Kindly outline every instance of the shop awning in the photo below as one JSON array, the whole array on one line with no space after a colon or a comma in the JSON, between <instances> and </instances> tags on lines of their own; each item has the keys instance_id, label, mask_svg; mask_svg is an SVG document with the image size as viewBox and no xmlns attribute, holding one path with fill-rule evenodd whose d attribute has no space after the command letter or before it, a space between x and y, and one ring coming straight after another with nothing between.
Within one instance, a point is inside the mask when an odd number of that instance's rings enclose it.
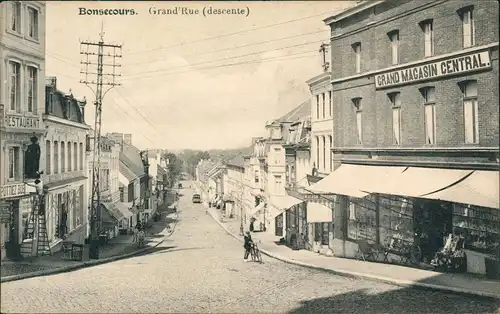
<instances>
[{"instance_id":1,"label":"shop awning","mask_svg":"<svg viewBox=\"0 0 500 314\"><path fill-rule=\"evenodd\" d=\"M463 170L434 168L409 167L398 176L394 177L389 180L380 182L376 185L372 185L372 187L365 190L366 192L415 197L420 197L446 188L461 180L472 173L472 170Z\"/></svg>"},{"instance_id":2,"label":"shop awning","mask_svg":"<svg viewBox=\"0 0 500 314\"><path fill-rule=\"evenodd\" d=\"M271 196L270 198L270 202L272 205L278 209L284 209L284 210L288 209L293 206L303 202L303 201L292 196L288 195L284 196Z\"/></svg>"},{"instance_id":3,"label":"shop awning","mask_svg":"<svg viewBox=\"0 0 500 314\"><path fill-rule=\"evenodd\" d=\"M492 208L500 208L500 180L499 171L474 171L471 174L455 184L437 192L436 192L422 196L422 198L435 199L446 201L473 205Z\"/></svg>"},{"instance_id":4,"label":"shop awning","mask_svg":"<svg viewBox=\"0 0 500 314\"><path fill-rule=\"evenodd\" d=\"M314 202L308 202L307 205L307 223L333 222L332 212L332 209L323 204Z\"/></svg>"},{"instance_id":5,"label":"shop awning","mask_svg":"<svg viewBox=\"0 0 500 314\"><path fill-rule=\"evenodd\" d=\"M352 165L350 164L342 164L339 168L317 183L307 189L310 191L317 194L334 194L345 195L359 198L363 198L369 194L367 191L383 182L385 182L398 175L406 168L404 167L378 166Z\"/></svg>"},{"instance_id":6,"label":"shop awning","mask_svg":"<svg viewBox=\"0 0 500 314\"><path fill-rule=\"evenodd\" d=\"M119 209L124 219L129 218L133 216L133 212L129 209L130 207L125 203L118 202L114 205Z\"/></svg>"},{"instance_id":7,"label":"shop awning","mask_svg":"<svg viewBox=\"0 0 500 314\"><path fill-rule=\"evenodd\" d=\"M102 204L105 209L109 214L112 217L118 221L122 220L122 219L131 217L133 214L130 210L121 204L119 203L113 203L105 202L107 203L102 203Z\"/></svg>"},{"instance_id":8,"label":"shop awning","mask_svg":"<svg viewBox=\"0 0 500 314\"><path fill-rule=\"evenodd\" d=\"M261 202L259 205L251 209L249 213L249 216L254 216L260 214L261 214L262 210L265 206L266 204L265 202Z\"/></svg>"},{"instance_id":9,"label":"shop awning","mask_svg":"<svg viewBox=\"0 0 500 314\"><path fill-rule=\"evenodd\" d=\"M285 211L293 206L303 202L303 201L294 197L287 195L285 196L271 196L270 199L271 206L268 207L268 214L265 215L269 217L273 219L284 212Z\"/></svg>"},{"instance_id":10,"label":"shop awning","mask_svg":"<svg viewBox=\"0 0 500 314\"><path fill-rule=\"evenodd\" d=\"M250 192L251 195L257 197L261 197L263 196L263 192L259 189L252 189Z\"/></svg>"}]
</instances>

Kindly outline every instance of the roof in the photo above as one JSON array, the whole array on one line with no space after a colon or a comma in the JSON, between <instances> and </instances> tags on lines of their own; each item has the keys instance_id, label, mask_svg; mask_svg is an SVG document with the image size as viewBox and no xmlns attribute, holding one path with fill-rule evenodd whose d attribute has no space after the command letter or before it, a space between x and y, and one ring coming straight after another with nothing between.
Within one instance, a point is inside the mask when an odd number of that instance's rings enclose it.
<instances>
[{"instance_id":1,"label":"roof","mask_svg":"<svg viewBox=\"0 0 500 314\"><path fill-rule=\"evenodd\" d=\"M381 3L385 2L385 0L375 1L366 0L364 1L359 1L352 6L345 9L323 20L323 22L327 25L343 20L363 11L373 7Z\"/></svg>"},{"instance_id":2,"label":"roof","mask_svg":"<svg viewBox=\"0 0 500 314\"><path fill-rule=\"evenodd\" d=\"M122 149L119 156L120 162L120 172L130 181L145 174L143 165L142 160L140 156L140 150L133 146L123 143L122 145Z\"/></svg>"},{"instance_id":3,"label":"roof","mask_svg":"<svg viewBox=\"0 0 500 314\"><path fill-rule=\"evenodd\" d=\"M244 156L245 155L241 154L239 155L238 155L233 158L226 163L227 165L240 168L244 168Z\"/></svg>"},{"instance_id":4,"label":"roof","mask_svg":"<svg viewBox=\"0 0 500 314\"><path fill-rule=\"evenodd\" d=\"M284 115L280 118L275 121L278 122L294 122L299 120L309 115L310 115L311 109L310 100L307 100L300 105Z\"/></svg>"}]
</instances>

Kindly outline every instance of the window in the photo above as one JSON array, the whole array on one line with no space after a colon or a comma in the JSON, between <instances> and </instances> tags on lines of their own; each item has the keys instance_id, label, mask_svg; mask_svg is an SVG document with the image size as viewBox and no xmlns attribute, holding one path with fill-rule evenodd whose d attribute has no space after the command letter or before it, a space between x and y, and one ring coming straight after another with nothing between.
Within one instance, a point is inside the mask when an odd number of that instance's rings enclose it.
<instances>
[{"instance_id":1,"label":"window","mask_svg":"<svg viewBox=\"0 0 500 314\"><path fill-rule=\"evenodd\" d=\"M37 98L36 95L37 89L36 91L37 85L37 68L29 66L28 69L28 80L27 84L28 92L27 98L28 102L27 104L28 108L27 107L28 112L36 112L37 102L36 103Z\"/></svg>"},{"instance_id":2,"label":"window","mask_svg":"<svg viewBox=\"0 0 500 314\"><path fill-rule=\"evenodd\" d=\"M282 190L282 176L280 175L275 175L275 194L280 194Z\"/></svg>"},{"instance_id":3,"label":"window","mask_svg":"<svg viewBox=\"0 0 500 314\"><path fill-rule=\"evenodd\" d=\"M70 172L72 171L72 151L71 153L72 144L71 142L67 142L67 171Z\"/></svg>"},{"instance_id":4,"label":"window","mask_svg":"<svg viewBox=\"0 0 500 314\"><path fill-rule=\"evenodd\" d=\"M33 39L38 40L39 35L38 34L39 30L38 29L38 12L39 11L34 8L30 7L28 7L28 36Z\"/></svg>"},{"instance_id":5,"label":"window","mask_svg":"<svg viewBox=\"0 0 500 314\"><path fill-rule=\"evenodd\" d=\"M424 114L425 136L425 143L430 145L435 144L436 140L436 127L435 104L435 87L426 87L422 91L424 98Z\"/></svg>"},{"instance_id":6,"label":"window","mask_svg":"<svg viewBox=\"0 0 500 314\"><path fill-rule=\"evenodd\" d=\"M65 143L63 142L61 142L60 153L60 172L63 173L66 171L66 167L65 162L66 164L66 159L65 154L66 156L66 151Z\"/></svg>"},{"instance_id":7,"label":"window","mask_svg":"<svg viewBox=\"0 0 500 314\"><path fill-rule=\"evenodd\" d=\"M9 81L9 91L10 95L9 100L9 106L10 110L20 112L21 97L20 96L21 91L20 90L20 64L13 61L9 61L9 68L10 72Z\"/></svg>"},{"instance_id":8,"label":"window","mask_svg":"<svg viewBox=\"0 0 500 314\"><path fill-rule=\"evenodd\" d=\"M391 100L392 110L392 114L393 134L393 144L396 145L400 145L401 141L401 102L400 93L391 93L393 94L389 94L390 102Z\"/></svg>"},{"instance_id":9,"label":"window","mask_svg":"<svg viewBox=\"0 0 500 314\"><path fill-rule=\"evenodd\" d=\"M322 116L324 120L326 113L326 108L325 93L322 93Z\"/></svg>"},{"instance_id":10,"label":"window","mask_svg":"<svg viewBox=\"0 0 500 314\"><path fill-rule=\"evenodd\" d=\"M355 55L355 65L356 73L360 73L361 71L361 44L362 43L358 42L352 45Z\"/></svg>"},{"instance_id":11,"label":"window","mask_svg":"<svg viewBox=\"0 0 500 314\"><path fill-rule=\"evenodd\" d=\"M464 83L462 88L463 92L464 119L465 144L477 144L479 141L478 110L478 106L477 93L478 95L477 81L469 81Z\"/></svg>"},{"instance_id":12,"label":"window","mask_svg":"<svg viewBox=\"0 0 500 314\"><path fill-rule=\"evenodd\" d=\"M81 143L79 144L80 148L79 152L80 156L80 162L79 167L80 165L80 170L83 170L84 159L83 156L84 152L83 154L83 143Z\"/></svg>"},{"instance_id":13,"label":"window","mask_svg":"<svg viewBox=\"0 0 500 314\"><path fill-rule=\"evenodd\" d=\"M316 95L316 118L319 119L320 115L320 110L319 95Z\"/></svg>"},{"instance_id":14,"label":"window","mask_svg":"<svg viewBox=\"0 0 500 314\"><path fill-rule=\"evenodd\" d=\"M475 43L475 38L474 33L475 31L474 26L473 13L472 6L461 9L459 12L460 15L462 20L463 38L463 48L467 48L473 46Z\"/></svg>"},{"instance_id":15,"label":"window","mask_svg":"<svg viewBox=\"0 0 500 314\"><path fill-rule=\"evenodd\" d=\"M391 42L392 64L392 65L396 65L399 64L399 31L397 30L395 30L391 32L390 31L388 35Z\"/></svg>"},{"instance_id":16,"label":"window","mask_svg":"<svg viewBox=\"0 0 500 314\"><path fill-rule=\"evenodd\" d=\"M58 141L54 141L53 144L53 173L55 174L59 173L59 150Z\"/></svg>"},{"instance_id":17,"label":"window","mask_svg":"<svg viewBox=\"0 0 500 314\"><path fill-rule=\"evenodd\" d=\"M361 98L355 98L352 100L356 111L356 116L357 134L357 144L362 144L362 115Z\"/></svg>"},{"instance_id":18,"label":"window","mask_svg":"<svg viewBox=\"0 0 500 314\"><path fill-rule=\"evenodd\" d=\"M330 148L328 156L329 156L329 170L332 171L333 169L333 158L331 149L333 144L333 138L330 134L329 137L329 146Z\"/></svg>"},{"instance_id":19,"label":"window","mask_svg":"<svg viewBox=\"0 0 500 314\"><path fill-rule=\"evenodd\" d=\"M320 146L319 148L320 143L319 136L316 136L316 164L318 168L320 165L319 161L320 151Z\"/></svg>"},{"instance_id":20,"label":"window","mask_svg":"<svg viewBox=\"0 0 500 314\"><path fill-rule=\"evenodd\" d=\"M421 26L424 33L424 56L427 57L433 56L434 52L434 42L433 25L433 21L431 20L428 20L421 22Z\"/></svg>"},{"instance_id":21,"label":"window","mask_svg":"<svg viewBox=\"0 0 500 314\"><path fill-rule=\"evenodd\" d=\"M15 32L20 33L21 29L21 3L19 2L11 2L11 15L10 30L14 31Z\"/></svg>"},{"instance_id":22,"label":"window","mask_svg":"<svg viewBox=\"0 0 500 314\"><path fill-rule=\"evenodd\" d=\"M8 169L8 180L11 181L17 180L21 179L20 157L20 148L18 147L10 147L8 151L8 162L9 160Z\"/></svg>"},{"instance_id":23,"label":"window","mask_svg":"<svg viewBox=\"0 0 500 314\"><path fill-rule=\"evenodd\" d=\"M73 171L77 171L78 169L78 144L75 142L74 141L73 148Z\"/></svg>"},{"instance_id":24,"label":"window","mask_svg":"<svg viewBox=\"0 0 500 314\"><path fill-rule=\"evenodd\" d=\"M332 95L332 91L329 91L328 93L328 97L329 115L331 117L333 117L333 106Z\"/></svg>"},{"instance_id":25,"label":"window","mask_svg":"<svg viewBox=\"0 0 500 314\"><path fill-rule=\"evenodd\" d=\"M322 159L323 163L322 167L324 171L326 168L326 154L327 156L326 151L327 150L326 143L326 137L324 136L322 136L323 153L323 157Z\"/></svg>"},{"instance_id":26,"label":"window","mask_svg":"<svg viewBox=\"0 0 500 314\"><path fill-rule=\"evenodd\" d=\"M45 147L46 153L46 158L45 163L46 161L45 172L46 174L50 174L51 172L51 147L49 139L48 141L47 139Z\"/></svg>"}]
</instances>

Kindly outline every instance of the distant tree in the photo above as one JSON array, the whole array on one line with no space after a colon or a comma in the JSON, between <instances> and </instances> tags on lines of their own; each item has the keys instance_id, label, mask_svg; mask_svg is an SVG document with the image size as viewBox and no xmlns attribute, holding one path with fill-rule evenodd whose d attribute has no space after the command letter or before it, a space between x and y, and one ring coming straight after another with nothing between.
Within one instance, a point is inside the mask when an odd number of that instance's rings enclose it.
<instances>
[{"instance_id":1,"label":"distant tree","mask_svg":"<svg viewBox=\"0 0 500 314\"><path fill-rule=\"evenodd\" d=\"M177 155L171 152L166 152L163 154L163 158L168 161L167 167L169 182L169 186L172 187L172 186L180 177L182 173L183 169L183 160L177 157Z\"/></svg>"}]
</instances>

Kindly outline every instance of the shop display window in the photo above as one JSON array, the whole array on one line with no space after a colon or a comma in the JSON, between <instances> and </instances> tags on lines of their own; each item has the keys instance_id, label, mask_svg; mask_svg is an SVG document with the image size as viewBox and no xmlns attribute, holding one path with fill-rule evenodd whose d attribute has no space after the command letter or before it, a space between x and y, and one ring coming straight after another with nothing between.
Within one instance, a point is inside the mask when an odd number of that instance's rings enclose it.
<instances>
[{"instance_id":1,"label":"shop display window","mask_svg":"<svg viewBox=\"0 0 500 314\"><path fill-rule=\"evenodd\" d=\"M414 239L413 216L413 204L405 198L394 196L390 196L381 196L379 199L380 230L379 228L380 236L380 244L388 246L393 238L405 241L403 242L413 243Z\"/></svg>"},{"instance_id":2,"label":"shop display window","mask_svg":"<svg viewBox=\"0 0 500 314\"><path fill-rule=\"evenodd\" d=\"M365 199L351 198L349 199L348 222L348 238L351 240L358 240L362 239L372 243L376 241L377 228L376 219L376 205L374 197L368 195Z\"/></svg>"},{"instance_id":3,"label":"shop display window","mask_svg":"<svg viewBox=\"0 0 500 314\"><path fill-rule=\"evenodd\" d=\"M315 241L321 243L321 245L328 245L329 243L329 234L332 229L332 223L327 222L323 222L321 223L316 223L314 224L315 234Z\"/></svg>"},{"instance_id":4,"label":"shop display window","mask_svg":"<svg viewBox=\"0 0 500 314\"><path fill-rule=\"evenodd\" d=\"M465 239L465 248L475 251L489 254L493 254L499 250L500 242L500 211L497 209L481 207L463 204L454 204L453 209L453 226L455 235L462 235Z\"/></svg>"}]
</instances>

